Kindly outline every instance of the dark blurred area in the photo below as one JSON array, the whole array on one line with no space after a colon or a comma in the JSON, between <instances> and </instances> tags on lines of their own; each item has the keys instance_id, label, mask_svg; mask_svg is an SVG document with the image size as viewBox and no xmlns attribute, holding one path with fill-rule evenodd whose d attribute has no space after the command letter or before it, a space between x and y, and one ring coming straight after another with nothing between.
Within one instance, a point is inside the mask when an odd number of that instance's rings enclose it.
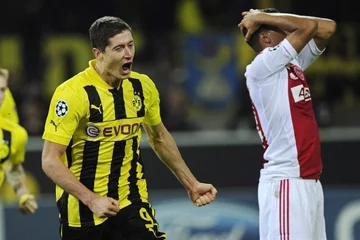
<instances>
[{"instance_id":1,"label":"dark blurred area","mask_svg":"<svg viewBox=\"0 0 360 240\"><path fill-rule=\"evenodd\" d=\"M241 12L248 9L273 6L281 11L330 18L338 22L338 30L327 50L312 67L307 70L307 77L311 87L315 112L321 127L356 126L360 125L360 50L357 43L360 39L360 17L351 0L341 1L341 5L329 6L329 1L321 0L287 1L283 0L271 1L202 0L106 1L69 1L22 0L14 1L1 1L2 9L0 16L0 66L10 70L10 85L19 109L21 123L28 131L30 135L41 135L51 95L58 84L86 68L89 60L93 57L88 39L88 29L92 22L105 15L113 15L122 18L132 26L137 50L135 59L134 70L147 74L154 80L160 92L163 121L170 131L177 131L252 128L254 123L243 75L246 66L254 56L251 49L247 46L237 28L237 24L241 21Z\"/></svg>"}]
</instances>

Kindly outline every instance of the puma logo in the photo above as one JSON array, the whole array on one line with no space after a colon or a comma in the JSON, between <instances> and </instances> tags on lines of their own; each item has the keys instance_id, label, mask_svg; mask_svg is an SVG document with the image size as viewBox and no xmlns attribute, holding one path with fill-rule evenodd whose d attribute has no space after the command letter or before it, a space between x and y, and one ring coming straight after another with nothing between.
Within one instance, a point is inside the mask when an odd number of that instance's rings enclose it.
<instances>
[{"instance_id":1,"label":"puma logo","mask_svg":"<svg viewBox=\"0 0 360 240\"><path fill-rule=\"evenodd\" d=\"M101 108L102 104L100 103L99 107L95 106L97 105L91 104L90 108L93 109L98 110L101 115L102 113L102 106Z\"/></svg>"},{"instance_id":2,"label":"puma logo","mask_svg":"<svg viewBox=\"0 0 360 240\"><path fill-rule=\"evenodd\" d=\"M50 122L50 124L51 124L55 127L55 131L57 131L57 129L60 124L61 123L56 124L52 119Z\"/></svg>"}]
</instances>

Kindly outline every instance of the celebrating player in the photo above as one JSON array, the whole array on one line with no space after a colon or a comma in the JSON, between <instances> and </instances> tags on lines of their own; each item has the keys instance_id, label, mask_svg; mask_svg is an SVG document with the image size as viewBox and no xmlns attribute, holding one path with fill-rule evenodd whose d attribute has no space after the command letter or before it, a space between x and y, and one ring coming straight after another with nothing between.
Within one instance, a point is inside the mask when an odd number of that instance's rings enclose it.
<instances>
[{"instance_id":1,"label":"celebrating player","mask_svg":"<svg viewBox=\"0 0 360 240\"><path fill-rule=\"evenodd\" d=\"M159 106L159 96L156 86L148 76L132 71L135 49L132 30L128 24L116 17L102 17L91 25L89 32L95 60L90 61L87 69L60 85L56 90L52 98L43 136L45 140L42 161L43 170L56 184L56 195L60 218L62 239L92 240L131 239L165 239L166 235L159 230L159 226L154 217L155 213L148 201L147 183L144 174L144 167L140 152L141 127L144 127L150 144L159 157L175 175L188 192L191 201L197 206L203 206L213 201L217 191L212 185L198 182L183 160L173 139L161 121Z\"/></svg>"},{"instance_id":2,"label":"celebrating player","mask_svg":"<svg viewBox=\"0 0 360 240\"><path fill-rule=\"evenodd\" d=\"M265 149L263 169L261 171L258 192L260 215L260 240L282 239L317 240L326 240L324 213L324 201L322 185L319 180L323 168L322 163L318 128L313 109L310 90L303 72L311 65L324 50L329 40L335 32L336 23L328 19L279 13L276 9L251 10L242 13L243 19L239 25L248 44L253 48L257 55L250 65L246 67L245 77L252 104L258 131Z\"/></svg>"}]
</instances>

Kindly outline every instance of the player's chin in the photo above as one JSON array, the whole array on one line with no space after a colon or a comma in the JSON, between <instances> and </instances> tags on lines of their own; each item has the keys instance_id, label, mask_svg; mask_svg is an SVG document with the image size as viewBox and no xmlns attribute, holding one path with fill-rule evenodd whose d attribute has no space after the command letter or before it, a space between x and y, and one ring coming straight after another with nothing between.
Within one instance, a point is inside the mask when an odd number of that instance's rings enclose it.
<instances>
[{"instance_id":1,"label":"player's chin","mask_svg":"<svg viewBox=\"0 0 360 240\"><path fill-rule=\"evenodd\" d=\"M127 72L121 72L120 74L120 78L123 79L128 79L130 77L131 71Z\"/></svg>"}]
</instances>

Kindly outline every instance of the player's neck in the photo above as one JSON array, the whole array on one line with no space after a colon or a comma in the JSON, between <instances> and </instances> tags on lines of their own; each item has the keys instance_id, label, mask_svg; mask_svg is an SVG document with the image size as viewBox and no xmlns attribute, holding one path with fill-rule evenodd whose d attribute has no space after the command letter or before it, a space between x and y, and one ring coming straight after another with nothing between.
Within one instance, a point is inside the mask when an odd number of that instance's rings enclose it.
<instances>
[{"instance_id":1,"label":"player's neck","mask_svg":"<svg viewBox=\"0 0 360 240\"><path fill-rule=\"evenodd\" d=\"M99 67L96 63L95 68L95 69L102 79L104 81L110 86L114 88L115 88L119 89L121 85L122 81L122 79L119 79L111 75L106 73L102 68L100 65Z\"/></svg>"}]
</instances>

